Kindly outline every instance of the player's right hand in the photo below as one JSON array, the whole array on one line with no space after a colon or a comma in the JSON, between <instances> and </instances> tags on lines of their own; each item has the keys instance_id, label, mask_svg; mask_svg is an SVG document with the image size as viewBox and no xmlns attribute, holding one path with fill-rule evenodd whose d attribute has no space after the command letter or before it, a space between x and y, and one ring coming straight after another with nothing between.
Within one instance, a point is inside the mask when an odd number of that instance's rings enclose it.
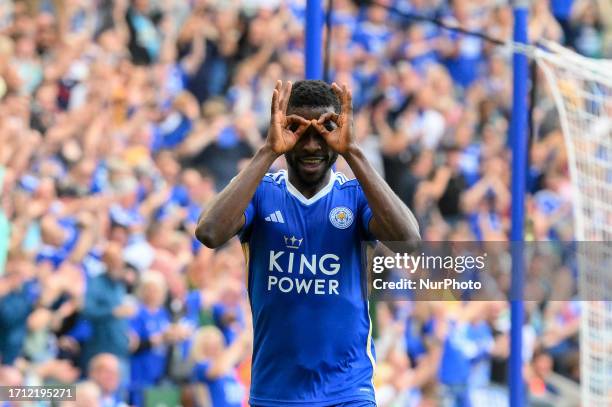
<instances>
[{"instance_id":1,"label":"player's right hand","mask_svg":"<svg viewBox=\"0 0 612 407\"><path fill-rule=\"evenodd\" d=\"M284 84L279 79L273 92L271 111L271 119L266 142L269 148L275 153L279 155L283 154L293 149L299 138L308 128L311 124L311 122L297 115L286 115L287 107L291 93L292 83L289 81Z\"/></svg>"}]
</instances>

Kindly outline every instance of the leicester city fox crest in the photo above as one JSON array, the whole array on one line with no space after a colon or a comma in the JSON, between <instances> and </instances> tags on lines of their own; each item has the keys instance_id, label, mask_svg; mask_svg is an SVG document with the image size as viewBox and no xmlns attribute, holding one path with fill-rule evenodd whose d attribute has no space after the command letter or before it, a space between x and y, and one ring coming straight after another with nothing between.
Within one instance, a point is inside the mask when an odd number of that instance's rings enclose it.
<instances>
[{"instance_id":1,"label":"leicester city fox crest","mask_svg":"<svg viewBox=\"0 0 612 407\"><path fill-rule=\"evenodd\" d=\"M342 206L336 207L330 211L329 218L332 225L339 229L345 229L351 226L354 217L352 212L349 208Z\"/></svg>"}]
</instances>

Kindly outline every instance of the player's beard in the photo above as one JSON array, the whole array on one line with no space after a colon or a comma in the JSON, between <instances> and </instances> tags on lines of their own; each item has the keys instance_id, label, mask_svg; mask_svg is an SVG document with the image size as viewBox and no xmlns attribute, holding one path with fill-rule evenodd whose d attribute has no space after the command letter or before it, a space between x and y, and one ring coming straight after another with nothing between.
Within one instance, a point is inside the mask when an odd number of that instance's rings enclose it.
<instances>
[{"instance_id":1,"label":"player's beard","mask_svg":"<svg viewBox=\"0 0 612 407\"><path fill-rule=\"evenodd\" d=\"M287 153L285 156L287 165L296 176L301 184L305 186L315 186L323 182L332 165L337 161L338 153L333 152L329 154L328 159L322 163L321 168L317 171L313 173L304 171L303 167L298 161L298 159L294 153Z\"/></svg>"}]
</instances>

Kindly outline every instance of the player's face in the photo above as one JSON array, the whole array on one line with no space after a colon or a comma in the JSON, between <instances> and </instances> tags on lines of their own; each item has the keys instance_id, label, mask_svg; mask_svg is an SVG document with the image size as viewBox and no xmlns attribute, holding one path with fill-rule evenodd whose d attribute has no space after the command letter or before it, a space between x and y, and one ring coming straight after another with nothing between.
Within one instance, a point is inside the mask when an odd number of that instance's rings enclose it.
<instances>
[{"instance_id":1,"label":"player's face","mask_svg":"<svg viewBox=\"0 0 612 407\"><path fill-rule=\"evenodd\" d=\"M314 127L310 126L300 138L293 149L285 154L286 160L289 167L296 175L301 182L306 185L315 185L323 181L325 176L337 158L337 154L329 147L324 139ZM294 114L302 117L308 120L317 119L326 112L335 112L332 106L317 108L308 108L304 107L298 108L288 108L287 115ZM325 124L331 131L336 125L331 121Z\"/></svg>"}]
</instances>

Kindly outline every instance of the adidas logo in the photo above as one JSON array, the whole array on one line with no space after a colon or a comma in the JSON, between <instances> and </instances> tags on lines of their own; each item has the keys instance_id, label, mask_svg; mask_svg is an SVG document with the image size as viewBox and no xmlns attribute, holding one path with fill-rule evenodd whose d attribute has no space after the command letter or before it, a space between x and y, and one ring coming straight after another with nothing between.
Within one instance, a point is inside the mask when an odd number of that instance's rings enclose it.
<instances>
[{"instance_id":1,"label":"adidas logo","mask_svg":"<svg viewBox=\"0 0 612 407\"><path fill-rule=\"evenodd\" d=\"M278 223L285 223L284 219L280 211L278 210L276 211L265 218L265 221L269 222Z\"/></svg>"}]
</instances>

